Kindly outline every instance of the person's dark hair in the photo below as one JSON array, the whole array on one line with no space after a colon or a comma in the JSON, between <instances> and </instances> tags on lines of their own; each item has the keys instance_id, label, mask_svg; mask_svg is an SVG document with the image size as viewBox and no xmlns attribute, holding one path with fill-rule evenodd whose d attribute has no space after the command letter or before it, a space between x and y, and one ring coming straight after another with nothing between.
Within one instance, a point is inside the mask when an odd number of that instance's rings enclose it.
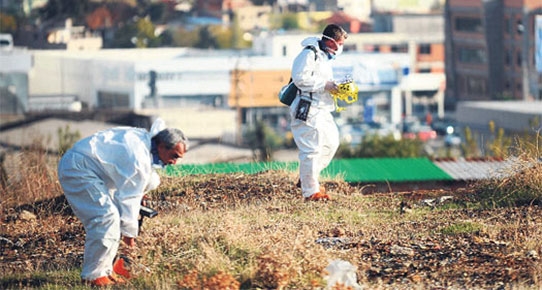
<instances>
[{"instance_id":1,"label":"person's dark hair","mask_svg":"<svg viewBox=\"0 0 542 290\"><path fill-rule=\"evenodd\" d=\"M188 150L188 140L182 131L178 129L174 128L166 128L153 137L152 140L157 144L164 144L167 149L171 149L175 147L179 143L184 144L186 150Z\"/></svg>"},{"instance_id":2,"label":"person's dark hair","mask_svg":"<svg viewBox=\"0 0 542 290\"><path fill-rule=\"evenodd\" d=\"M348 35L345 30L341 27L335 24L330 24L326 26L323 32L323 36L324 35L331 38L335 40L339 40L340 38L344 36L345 40L348 36Z\"/></svg>"}]
</instances>

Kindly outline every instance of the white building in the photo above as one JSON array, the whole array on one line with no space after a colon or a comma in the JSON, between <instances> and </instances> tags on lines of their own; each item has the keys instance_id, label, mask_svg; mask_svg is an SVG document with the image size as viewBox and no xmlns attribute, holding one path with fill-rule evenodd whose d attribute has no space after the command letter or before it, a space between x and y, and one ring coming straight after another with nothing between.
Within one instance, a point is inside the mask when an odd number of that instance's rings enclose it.
<instances>
[{"instance_id":1,"label":"white building","mask_svg":"<svg viewBox=\"0 0 542 290\"><path fill-rule=\"evenodd\" d=\"M150 90L151 71L156 72L155 86L157 95L164 98L169 98L181 96L192 96L197 97L209 95L220 96L229 94L229 72L233 69L237 57L205 56L193 56L187 48L168 49L119 49L92 51L55 51L45 50L33 51L35 65L30 82L30 93L32 97L59 95L64 96L75 95L91 109L102 108L139 109L150 106L155 106Z\"/></svg>"},{"instance_id":2,"label":"white building","mask_svg":"<svg viewBox=\"0 0 542 290\"><path fill-rule=\"evenodd\" d=\"M29 85L28 74L32 66L32 55L24 48L14 47L11 35L1 33L0 38L1 45L0 54L0 114L10 115L11 114L20 114L26 111L28 105Z\"/></svg>"},{"instance_id":3,"label":"white building","mask_svg":"<svg viewBox=\"0 0 542 290\"><path fill-rule=\"evenodd\" d=\"M369 21L371 14L371 0L337 0L337 4L338 8L345 12L349 15L358 19L365 21Z\"/></svg>"},{"instance_id":4,"label":"white building","mask_svg":"<svg viewBox=\"0 0 542 290\"><path fill-rule=\"evenodd\" d=\"M215 117L222 116L218 124L208 124L208 130L201 130L193 133L204 134L213 131L211 127L231 123L236 127L240 119L249 120L254 116L280 113L284 108L277 102L276 108L247 108L242 117L232 108L233 88L236 71L261 73L267 71L283 72L287 76L294 58L302 48L300 44L303 39L312 35L264 34L255 39L252 51L228 51L200 50L185 48L119 49L72 51L44 50L33 51L34 65L29 80L31 104L40 104L40 108L50 100L60 99L67 103L72 102L68 109L78 108L73 102L82 102L82 108L132 110L174 109L177 113L170 113L171 119L183 119L187 122L201 122L202 108L211 115L203 117L208 121ZM351 76L360 88L359 104L340 114L346 118L355 118L363 115L363 100L371 97L371 102L384 108L382 121L397 124L401 123L403 91L416 91L416 75L411 73L413 59L410 53L365 53L357 51L356 47L362 47L378 38L380 42L397 41L388 34L366 36L357 34L349 36L349 41L353 46L334 62L335 79L340 80L347 75ZM424 78L423 89L431 88L439 89L441 78ZM265 91L269 94L275 94L270 84L264 84L271 87ZM184 109L181 117L178 109ZM276 93L281 88L277 84Z\"/></svg>"}]
</instances>

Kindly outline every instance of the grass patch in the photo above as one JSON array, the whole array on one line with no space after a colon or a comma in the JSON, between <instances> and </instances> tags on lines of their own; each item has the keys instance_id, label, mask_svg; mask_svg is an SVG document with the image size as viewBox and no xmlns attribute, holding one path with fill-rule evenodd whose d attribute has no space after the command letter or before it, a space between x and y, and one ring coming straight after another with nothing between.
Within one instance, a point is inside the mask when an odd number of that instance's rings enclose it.
<instances>
[{"instance_id":1,"label":"grass patch","mask_svg":"<svg viewBox=\"0 0 542 290\"><path fill-rule=\"evenodd\" d=\"M452 235L473 234L477 234L483 229L482 225L475 223L466 221L464 222L459 222L445 227L441 229L440 230L439 232L446 235Z\"/></svg>"}]
</instances>

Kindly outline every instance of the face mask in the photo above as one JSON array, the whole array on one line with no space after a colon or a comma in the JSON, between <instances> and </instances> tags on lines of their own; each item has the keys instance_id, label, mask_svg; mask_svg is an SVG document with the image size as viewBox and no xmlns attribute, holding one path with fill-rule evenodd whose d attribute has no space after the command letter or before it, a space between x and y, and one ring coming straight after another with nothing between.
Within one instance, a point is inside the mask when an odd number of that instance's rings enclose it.
<instances>
[{"instance_id":1,"label":"face mask","mask_svg":"<svg viewBox=\"0 0 542 290\"><path fill-rule=\"evenodd\" d=\"M336 52L335 51L335 56L337 56L341 54L342 54L343 50L343 45L338 45L338 48Z\"/></svg>"},{"instance_id":2,"label":"face mask","mask_svg":"<svg viewBox=\"0 0 542 290\"><path fill-rule=\"evenodd\" d=\"M343 53L343 45L339 45L334 39L325 35L322 36L334 42L337 47L337 50L334 50L328 47L326 47L326 51L328 52L328 58L331 59L335 59L335 57Z\"/></svg>"}]
</instances>

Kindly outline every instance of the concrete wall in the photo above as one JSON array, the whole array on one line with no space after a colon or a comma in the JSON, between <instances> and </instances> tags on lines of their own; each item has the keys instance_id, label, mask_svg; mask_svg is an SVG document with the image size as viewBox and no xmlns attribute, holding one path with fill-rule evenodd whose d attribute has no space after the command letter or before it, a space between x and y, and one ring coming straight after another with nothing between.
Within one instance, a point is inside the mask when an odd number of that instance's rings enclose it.
<instances>
[{"instance_id":1,"label":"concrete wall","mask_svg":"<svg viewBox=\"0 0 542 290\"><path fill-rule=\"evenodd\" d=\"M26 109L28 104L29 86L28 74L32 66L32 60L31 55L28 51L15 48L0 50L0 113L5 114L22 114Z\"/></svg>"},{"instance_id":2,"label":"concrete wall","mask_svg":"<svg viewBox=\"0 0 542 290\"><path fill-rule=\"evenodd\" d=\"M528 132L533 133L538 129L539 131L542 123L542 101L506 101L498 102L483 101L479 102L460 102L457 107L456 114L456 119L462 126L466 126L476 130L487 131L489 122L494 120L496 128L502 128L509 133L513 132L520 133ZM537 119L539 128L532 128L531 123Z\"/></svg>"}]
</instances>

